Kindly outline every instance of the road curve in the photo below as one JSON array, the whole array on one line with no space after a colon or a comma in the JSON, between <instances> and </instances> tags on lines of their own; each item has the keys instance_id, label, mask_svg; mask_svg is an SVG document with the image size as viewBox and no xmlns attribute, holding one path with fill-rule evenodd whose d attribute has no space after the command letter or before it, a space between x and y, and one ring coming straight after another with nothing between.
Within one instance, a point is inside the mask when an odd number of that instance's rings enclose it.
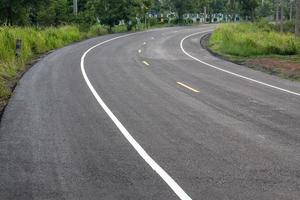
<instances>
[{"instance_id":1,"label":"road curve","mask_svg":"<svg viewBox=\"0 0 300 200\"><path fill-rule=\"evenodd\" d=\"M227 62L213 56L200 46L200 38L206 33L214 29L215 25L204 25L196 28L179 27L159 29L127 35L123 34L105 36L74 44L51 53L30 69L21 80L4 114L0 127L0 199L40 200L59 199L71 200L126 199L184 199L227 200L251 199L274 200L278 199L291 200L298 200L300 195L300 95L300 84L269 75Z\"/></svg>"}]
</instances>

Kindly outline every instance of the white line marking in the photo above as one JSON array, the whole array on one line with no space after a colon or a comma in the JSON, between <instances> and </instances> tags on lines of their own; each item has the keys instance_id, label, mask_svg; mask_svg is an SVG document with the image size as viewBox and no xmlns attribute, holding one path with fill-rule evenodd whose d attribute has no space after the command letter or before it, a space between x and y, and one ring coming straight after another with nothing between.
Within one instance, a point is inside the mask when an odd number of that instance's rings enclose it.
<instances>
[{"instance_id":1,"label":"white line marking","mask_svg":"<svg viewBox=\"0 0 300 200\"><path fill-rule=\"evenodd\" d=\"M150 38L153 40L156 38L152 37Z\"/></svg>"},{"instance_id":2,"label":"white line marking","mask_svg":"<svg viewBox=\"0 0 300 200\"><path fill-rule=\"evenodd\" d=\"M143 51L140 49L137 51L140 53Z\"/></svg>"},{"instance_id":3,"label":"white line marking","mask_svg":"<svg viewBox=\"0 0 300 200\"><path fill-rule=\"evenodd\" d=\"M148 62L144 61L143 62L146 66L150 66L150 64Z\"/></svg>"},{"instance_id":4,"label":"white line marking","mask_svg":"<svg viewBox=\"0 0 300 200\"><path fill-rule=\"evenodd\" d=\"M183 47L183 43L186 39L199 34L207 32L211 32L209 31L202 31L204 32L200 32L194 33L183 38L181 41L180 45L181 49L185 55L186 54L189 57L199 62L217 70L233 75L243 79L257 83L271 88L275 89L291 94L295 95L300 96L300 93L295 92L285 89L275 86L259 81L245 76L243 76L239 74L229 71L205 62L193 56L188 53L187 52Z\"/></svg>"},{"instance_id":5,"label":"white line marking","mask_svg":"<svg viewBox=\"0 0 300 200\"><path fill-rule=\"evenodd\" d=\"M196 93L200 93L200 91L193 88L183 83L179 82L176 83Z\"/></svg>"},{"instance_id":6,"label":"white line marking","mask_svg":"<svg viewBox=\"0 0 300 200\"><path fill-rule=\"evenodd\" d=\"M81 71L84 78L89 88L101 107L102 107L107 114L118 128L123 135L133 147L137 152L154 171L163 179L174 192L181 200L192 200L184 191L167 172L156 163L140 145L132 136L108 107L99 95L91 83L86 73L84 64L85 58L88 53L95 48L100 46L106 43L122 38L128 37L140 33L132 33L134 34L129 34L113 38L100 43L90 48L82 55L81 60Z\"/></svg>"},{"instance_id":7,"label":"white line marking","mask_svg":"<svg viewBox=\"0 0 300 200\"><path fill-rule=\"evenodd\" d=\"M144 42L143 45L146 45L148 43Z\"/></svg>"}]
</instances>

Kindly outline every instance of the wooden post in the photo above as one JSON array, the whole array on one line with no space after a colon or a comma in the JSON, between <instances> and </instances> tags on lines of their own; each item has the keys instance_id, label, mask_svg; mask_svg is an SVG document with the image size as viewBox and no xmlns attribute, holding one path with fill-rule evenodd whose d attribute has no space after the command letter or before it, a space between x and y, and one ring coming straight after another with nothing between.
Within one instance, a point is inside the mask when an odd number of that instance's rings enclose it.
<instances>
[{"instance_id":1,"label":"wooden post","mask_svg":"<svg viewBox=\"0 0 300 200\"><path fill-rule=\"evenodd\" d=\"M17 39L16 42L16 52L15 50L16 57L20 57L21 53L22 44L22 40L21 39Z\"/></svg>"}]
</instances>

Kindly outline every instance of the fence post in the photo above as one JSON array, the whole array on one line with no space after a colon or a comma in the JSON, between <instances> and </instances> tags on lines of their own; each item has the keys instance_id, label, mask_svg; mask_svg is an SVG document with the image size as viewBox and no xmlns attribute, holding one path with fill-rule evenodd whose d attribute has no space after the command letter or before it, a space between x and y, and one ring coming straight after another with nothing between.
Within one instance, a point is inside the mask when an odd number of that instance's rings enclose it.
<instances>
[{"instance_id":1,"label":"fence post","mask_svg":"<svg viewBox=\"0 0 300 200\"><path fill-rule=\"evenodd\" d=\"M21 39L17 39L16 42L16 50L15 54L16 52L16 57L20 57L21 53L22 44L22 40Z\"/></svg>"}]
</instances>

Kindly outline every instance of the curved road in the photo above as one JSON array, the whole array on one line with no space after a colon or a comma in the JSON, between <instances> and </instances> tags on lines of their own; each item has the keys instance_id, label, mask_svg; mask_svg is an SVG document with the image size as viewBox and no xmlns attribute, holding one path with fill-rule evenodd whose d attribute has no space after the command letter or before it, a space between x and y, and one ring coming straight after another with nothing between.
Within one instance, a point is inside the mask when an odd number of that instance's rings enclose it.
<instances>
[{"instance_id":1,"label":"curved road","mask_svg":"<svg viewBox=\"0 0 300 200\"><path fill-rule=\"evenodd\" d=\"M0 131L0 199L7 200L44 200L155 199L254 200L298 200L300 195L300 84L285 80L227 62L214 57L201 47L199 43L201 36L214 29L214 25L206 25L195 28L180 27L159 29L127 35L122 34L105 36L74 44L56 51L45 57L25 74L17 88L3 116Z\"/></svg>"}]
</instances>

